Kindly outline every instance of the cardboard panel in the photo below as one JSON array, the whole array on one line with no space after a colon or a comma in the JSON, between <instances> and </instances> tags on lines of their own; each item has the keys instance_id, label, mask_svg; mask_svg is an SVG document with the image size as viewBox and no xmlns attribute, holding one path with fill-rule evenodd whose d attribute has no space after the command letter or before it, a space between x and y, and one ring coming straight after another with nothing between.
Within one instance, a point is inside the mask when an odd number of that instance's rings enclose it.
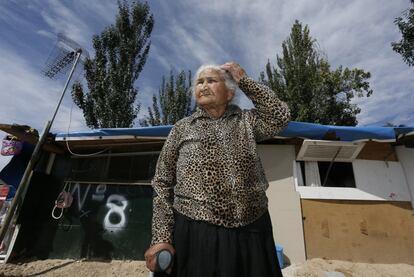
<instances>
[{"instance_id":1,"label":"cardboard panel","mask_svg":"<svg viewBox=\"0 0 414 277\"><path fill-rule=\"evenodd\" d=\"M360 201L338 200L308 200L302 199L302 212L304 220L304 231L307 259L316 258L322 258L375 263L401 263L414 264L414 213L410 202Z\"/></svg>"}]
</instances>

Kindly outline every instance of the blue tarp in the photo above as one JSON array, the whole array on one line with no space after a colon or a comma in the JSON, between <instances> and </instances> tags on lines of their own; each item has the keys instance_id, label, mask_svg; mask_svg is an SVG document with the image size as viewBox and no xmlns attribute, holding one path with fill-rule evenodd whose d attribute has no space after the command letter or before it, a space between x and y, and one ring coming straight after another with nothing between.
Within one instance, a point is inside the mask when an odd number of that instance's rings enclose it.
<instances>
[{"instance_id":1,"label":"blue tarp","mask_svg":"<svg viewBox=\"0 0 414 277\"><path fill-rule=\"evenodd\" d=\"M325 139L328 134L330 138L335 137L335 140L347 141L370 140L395 140L398 136L414 132L414 127L361 127L339 126L325 125L310 123L291 121L288 125L278 136L282 137L291 138L300 137L298 138L316 139L320 140ZM171 125L166 125L164 126L145 127L133 128L116 128L98 129L82 132L60 133L56 134L56 140L62 140L67 137L70 138L89 138L130 136L145 137L166 137L170 131L172 127Z\"/></svg>"},{"instance_id":2,"label":"blue tarp","mask_svg":"<svg viewBox=\"0 0 414 277\"><path fill-rule=\"evenodd\" d=\"M342 141L374 140L396 140L396 133L394 127L363 127L341 126L325 125L291 121L287 128L280 133L280 136L285 137L297 137L311 139L324 139L328 135L335 137L335 139ZM403 131L409 132L405 127ZM414 130L414 128L407 128L409 129Z\"/></svg>"},{"instance_id":3,"label":"blue tarp","mask_svg":"<svg viewBox=\"0 0 414 277\"><path fill-rule=\"evenodd\" d=\"M68 138L95 137L103 137L126 136L151 137L167 137L169 133L173 126L171 125L165 125L161 126L144 127L132 128L107 128L97 129L86 131L75 132L65 133L56 133L56 140L61 140L61 138L70 137Z\"/></svg>"}]
</instances>

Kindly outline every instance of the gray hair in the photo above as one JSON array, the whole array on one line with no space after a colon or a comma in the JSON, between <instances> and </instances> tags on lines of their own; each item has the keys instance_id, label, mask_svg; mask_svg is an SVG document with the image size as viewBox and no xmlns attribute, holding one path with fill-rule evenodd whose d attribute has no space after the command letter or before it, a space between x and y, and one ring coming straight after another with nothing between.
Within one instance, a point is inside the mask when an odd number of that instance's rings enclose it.
<instances>
[{"instance_id":1,"label":"gray hair","mask_svg":"<svg viewBox=\"0 0 414 277\"><path fill-rule=\"evenodd\" d=\"M193 96L195 93L195 89L197 80L202 72L206 70L213 70L219 73L224 79L225 84L226 88L232 91L236 92L238 86L236 82L230 74L224 70L218 65L210 64L205 64L201 66L200 66L196 72L193 83L192 88Z\"/></svg>"}]
</instances>

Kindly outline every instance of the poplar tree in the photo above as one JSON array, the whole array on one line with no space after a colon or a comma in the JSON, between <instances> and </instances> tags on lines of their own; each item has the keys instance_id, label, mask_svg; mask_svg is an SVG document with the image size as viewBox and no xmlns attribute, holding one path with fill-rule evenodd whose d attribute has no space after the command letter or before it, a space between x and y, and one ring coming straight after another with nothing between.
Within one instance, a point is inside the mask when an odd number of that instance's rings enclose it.
<instances>
[{"instance_id":1,"label":"poplar tree","mask_svg":"<svg viewBox=\"0 0 414 277\"><path fill-rule=\"evenodd\" d=\"M394 22L398 27L401 33L402 37L400 41L391 43L393 50L401 55L405 63L406 63L410 66L414 66L414 0L410 0L412 5L411 8L403 12L402 16L395 18Z\"/></svg>"},{"instance_id":2,"label":"poplar tree","mask_svg":"<svg viewBox=\"0 0 414 277\"><path fill-rule=\"evenodd\" d=\"M164 75L159 90L158 97L153 94L153 99L152 107L148 107L148 116L140 121L141 126L173 125L179 120L191 114L194 110L194 105L192 108L191 71L189 71L187 77L185 71L182 71L175 75L171 70L168 82Z\"/></svg>"},{"instance_id":3,"label":"poplar tree","mask_svg":"<svg viewBox=\"0 0 414 277\"><path fill-rule=\"evenodd\" d=\"M83 112L87 127L93 128L103 128L132 127L139 110L139 106L136 102L138 90L134 85L140 74L146 62L151 43L149 39L153 28L154 21L148 3L133 2L130 9L127 1L118 2L118 11L115 24L108 27L101 33L93 37L93 46L95 50L95 58L87 59L84 66L88 90L85 90L80 82L75 82L72 87L72 97L74 102Z\"/></svg>"},{"instance_id":4,"label":"poplar tree","mask_svg":"<svg viewBox=\"0 0 414 277\"><path fill-rule=\"evenodd\" d=\"M292 120L333 125L348 125L353 126L357 124L356 116L360 111L356 104L350 103L353 97L371 96L372 92L369 85L370 73L360 69L350 69L340 66L333 71L330 65L316 46L316 41L311 37L308 26L302 27L301 23L296 20L292 27L290 35L282 44L282 55L277 57L277 67L272 66L270 62L266 63L265 72L260 73L260 81L268 85L277 93L279 97L289 105L291 112Z\"/></svg>"}]
</instances>

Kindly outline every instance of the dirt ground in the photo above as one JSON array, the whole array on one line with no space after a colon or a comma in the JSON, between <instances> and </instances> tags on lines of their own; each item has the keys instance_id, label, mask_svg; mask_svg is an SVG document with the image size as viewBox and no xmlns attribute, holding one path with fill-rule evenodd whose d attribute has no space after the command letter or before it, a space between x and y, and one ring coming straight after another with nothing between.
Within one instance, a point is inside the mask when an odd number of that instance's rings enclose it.
<instances>
[{"instance_id":1,"label":"dirt ground","mask_svg":"<svg viewBox=\"0 0 414 277\"><path fill-rule=\"evenodd\" d=\"M351 277L414 277L414 266L405 264L379 264L357 263L344 261L317 259L319 258L309 260L304 263L291 265L283 270L284 277Z\"/></svg>"},{"instance_id":2,"label":"dirt ground","mask_svg":"<svg viewBox=\"0 0 414 277\"><path fill-rule=\"evenodd\" d=\"M103 277L110 276L121 276L148 277L149 273L145 267L144 262L140 261L115 261L107 262L64 260L45 260L41 261L33 261L24 263L10 264L0 264L0 276L49 276L70 277L74 276L78 277L89 276ZM313 259L301 264L292 265L282 270L285 277L343 277L354 277L414 277L414 266L405 264L375 264L357 263L318 259Z\"/></svg>"}]
</instances>

